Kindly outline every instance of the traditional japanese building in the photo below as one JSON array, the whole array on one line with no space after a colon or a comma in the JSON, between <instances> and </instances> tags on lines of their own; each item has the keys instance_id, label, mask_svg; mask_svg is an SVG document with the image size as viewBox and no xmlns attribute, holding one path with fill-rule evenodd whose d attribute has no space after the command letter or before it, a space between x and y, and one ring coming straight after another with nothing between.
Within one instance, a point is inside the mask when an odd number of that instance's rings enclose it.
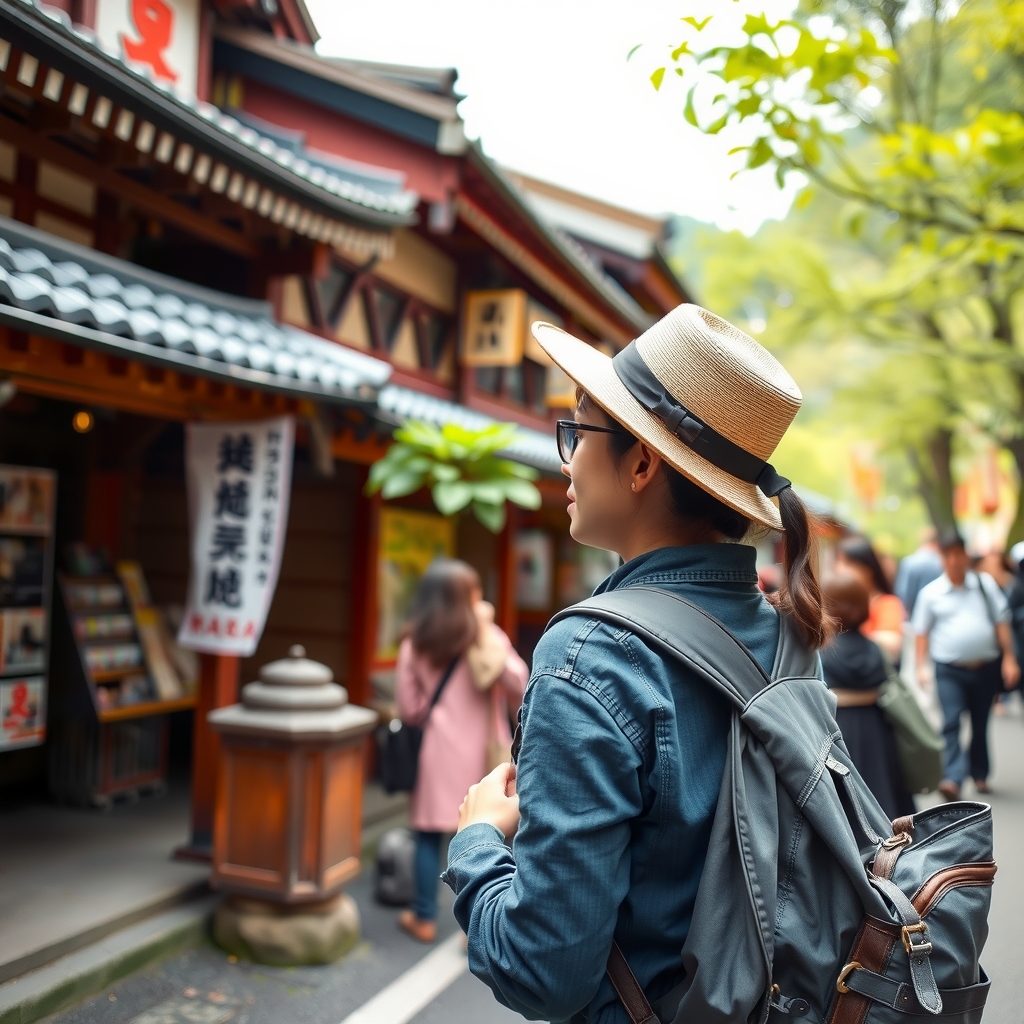
<instances>
[{"instance_id":1,"label":"traditional japanese building","mask_svg":"<svg viewBox=\"0 0 1024 1024\"><path fill-rule=\"evenodd\" d=\"M192 854L209 843L216 744L204 714L236 699L239 682L298 642L361 702L386 699L397 634L414 578L437 553L459 554L477 566L503 626L528 655L552 610L581 596L609 567L605 554L578 548L570 539L552 422L574 401L572 387L531 340L529 322L547 318L613 352L686 295L660 255L665 224L502 170L464 136L453 72L319 57L312 48L317 32L300 0L255 5L247 0L69 0L55 6L0 0L0 630L0 721L0 792L18 785L98 804L163 782L168 756L194 716ZM252 658L185 652L169 643L185 599L189 570L189 519L185 475L185 436L188 423L261 421L286 415L296 422L295 456L280 576L259 647ZM494 536L470 517L438 517L425 494L388 504L362 494L369 465L383 454L392 428L407 418L478 428L501 420L522 427L507 455L541 470L542 509L528 513L512 508L505 530ZM236 594L225 584L208 592L230 602Z\"/></svg>"}]
</instances>

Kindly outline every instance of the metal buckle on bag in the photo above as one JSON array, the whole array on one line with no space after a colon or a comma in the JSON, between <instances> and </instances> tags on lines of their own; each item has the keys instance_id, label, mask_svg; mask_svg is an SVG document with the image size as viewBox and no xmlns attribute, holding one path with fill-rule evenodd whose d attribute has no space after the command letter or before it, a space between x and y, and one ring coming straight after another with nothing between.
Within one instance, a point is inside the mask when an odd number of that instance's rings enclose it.
<instances>
[{"instance_id":1,"label":"metal buckle on bag","mask_svg":"<svg viewBox=\"0 0 1024 1024\"><path fill-rule=\"evenodd\" d=\"M851 991L846 984L846 978L855 970L862 969L861 963L854 961L846 964L841 971L836 983L837 992L841 994L846 994Z\"/></svg>"},{"instance_id":2,"label":"metal buckle on bag","mask_svg":"<svg viewBox=\"0 0 1024 1024\"><path fill-rule=\"evenodd\" d=\"M933 948L931 943L926 939L920 943L915 943L912 936L915 932L923 934L927 932L927 926L923 921L910 926L903 926L901 931L902 941L905 949L908 955L921 954L930 954Z\"/></svg>"},{"instance_id":3,"label":"metal buckle on bag","mask_svg":"<svg viewBox=\"0 0 1024 1024\"><path fill-rule=\"evenodd\" d=\"M910 846L913 841L912 836L906 832L901 832L882 841L882 847L888 850Z\"/></svg>"}]
</instances>

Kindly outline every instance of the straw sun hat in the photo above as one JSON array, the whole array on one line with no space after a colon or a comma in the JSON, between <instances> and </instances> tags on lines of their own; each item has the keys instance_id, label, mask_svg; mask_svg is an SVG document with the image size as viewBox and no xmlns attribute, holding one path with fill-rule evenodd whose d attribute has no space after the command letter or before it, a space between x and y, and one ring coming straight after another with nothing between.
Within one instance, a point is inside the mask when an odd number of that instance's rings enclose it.
<instances>
[{"instance_id":1,"label":"straw sun hat","mask_svg":"<svg viewBox=\"0 0 1024 1024\"><path fill-rule=\"evenodd\" d=\"M696 305L679 305L612 358L549 323L533 323L533 335L552 360L608 414L659 453L684 476L747 517L778 531L783 528L775 497L788 483L767 462L799 409L803 396L790 375L762 345L718 316Z\"/></svg>"}]
</instances>

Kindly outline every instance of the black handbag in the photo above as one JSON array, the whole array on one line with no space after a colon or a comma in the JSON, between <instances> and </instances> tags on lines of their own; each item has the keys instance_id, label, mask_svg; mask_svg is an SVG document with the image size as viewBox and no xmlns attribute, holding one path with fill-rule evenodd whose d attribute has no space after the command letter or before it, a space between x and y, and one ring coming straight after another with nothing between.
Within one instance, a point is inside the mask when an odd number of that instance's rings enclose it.
<instances>
[{"instance_id":1,"label":"black handbag","mask_svg":"<svg viewBox=\"0 0 1024 1024\"><path fill-rule=\"evenodd\" d=\"M387 793L410 792L415 788L418 771L419 754L425 727L433 710L440 698L459 661L457 656L446 669L432 698L421 726L408 725L397 718L379 728L377 732L379 770L381 783Z\"/></svg>"}]
</instances>

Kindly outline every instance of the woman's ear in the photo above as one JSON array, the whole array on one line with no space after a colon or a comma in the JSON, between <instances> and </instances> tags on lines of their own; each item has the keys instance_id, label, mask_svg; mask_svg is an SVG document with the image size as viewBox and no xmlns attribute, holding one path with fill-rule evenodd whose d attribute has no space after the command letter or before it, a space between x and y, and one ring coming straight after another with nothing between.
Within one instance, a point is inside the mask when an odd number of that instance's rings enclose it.
<instances>
[{"instance_id":1,"label":"woman's ear","mask_svg":"<svg viewBox=\"0 0 1024 1024\"><path fill-rule=\"evenodd\" d=\"M635 453L630 463L630 489L639 494L653 481L663 460L660 454L649 447L642 440L636 447Z\"/></svg>"}]
</instances>

